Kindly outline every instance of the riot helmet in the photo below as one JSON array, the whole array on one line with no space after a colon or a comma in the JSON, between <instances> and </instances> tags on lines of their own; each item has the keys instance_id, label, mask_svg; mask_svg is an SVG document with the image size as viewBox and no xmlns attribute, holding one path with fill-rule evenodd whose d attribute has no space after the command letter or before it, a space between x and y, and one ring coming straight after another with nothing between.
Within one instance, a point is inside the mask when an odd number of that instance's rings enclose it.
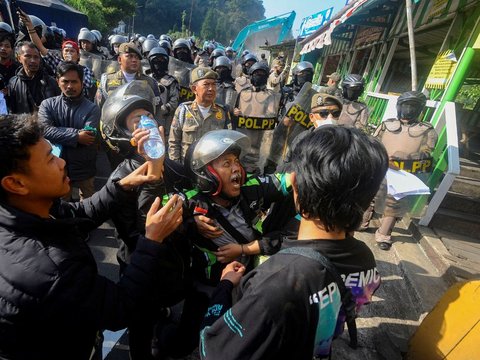
<instances>
[{"instance_id":1,"label":"riot helmet","mask_svg":"<svg viewBox=\"0 0 480 360\"><path fill-rule=\"evenodd\" d=\"M301 61L293 68L292 72L294 85L301 87L307 82L312 82L313 78L314 70L313 64L307 61Z\"/></svg>"},{"instance_id":2,"label":"riot helmet","mask_svg":"<svg viewBox=\"0 0 480 360\"><path fill-rule=\"evenodd\" d=\"M242 64L241 62L242 67L242 71L246 76L248 73L248 69L254 64L258 62L258 60L256 56L254 54L248 53L242 59Z\"/></svg>"},{"instance_id":3,"label":"riot helmet","mask_svg":"<svg viewBox=\"0 0 480 360\"><path fill-rule=\"evenodd\" d=\"M417 120L424 108L426 104L427 100L426 96L420 91L408 91L401 94L397 100L397 113L398 119L403 120L408 120L409 122Z\"/></svg>"},{"instance_id":4,"label":"riot helmet","mask_svg":"<svg viewBox=\"0 0 480 360\"><path fill-rule=\"evenodd\" d=\"M32 24L38 35L41 39L46 34L47 28L46 24L41 19L36 16L32 15L29 15L30 21L31 19ZM21 20L19 22L19 28L22 33L27 34L28 34L28 30Z\"/></svg>"},{"instance_id":5,"label":"riot helmet","mask_svg":"<svg viewBox=\"0 0 480 360\"><path fill-rule=\"evenodd\" d=\"M141 35L138 39L138 43L141 45L143 45L143 44L147 39L146 37L142 36Z\"/></svg>"},{"instance_id":6,"label":"riot helmet","mask_svg":"<svg viewBox=\"0 0 480 360\"><path fill-rule=\"evenodd\" d=\"M165 49L161 47L155 47L149 52L148 59L150 66L152 72L155 78L160 78L164 76L168 71L169 60L169 56Z\"/></svg>"},{"instance_id":7,"label":"riot helmet","mask_svg":"<svg viewBox=\"0 0 480 360\"><path fill-rule=\"evenodd\" d=\"M220 177L214 169L211 163L222 155L229 153L233 153L240 157L250 146L250 141L248 136L233 130L213 130L202 136L198 141L193 143L188 149L184 160L184 164L187 174L200 192L205 194L214 196L221 195L223 185ZM245 183L245 172L242 166L239 182L241 186Z\"/></svg>"},{"instance_id":8,"label":"riot helmet","mask_svg":"<svg viewBox=\"0 0 480 360\"><path fill-rule=\"evenodd\" d=\"M119 35L115 35L110 38L110 42L111 50L112 54L118 54L118 49L121 44L127 42L127 37L125 36Z\"/></svg>"},{"instance_id":9,"label":"riot helmet","mask_svg":"<svg viewBox=\"0 0 480 360\"><path fill-rule=\"evenodd\" d=\"M98 45L100 45L102 40L102 35L100 31L98 30L91 30L91 31L94 35L96 39L96 42L94 42Z\"/></svg>"},{"instance_id":10,"label":"riot helmet","mask_svg":"<svg viewBox=\"0 0 480 360\"><path fill-rule=\"evenodd\" d=\"M4 32L11 34L13 34L13 30L11 26L7 23L3 22L0 22L0 34Z\"/></svg>"},{"instance_id":11,"label":"riot helmet","mask_svg":"<svg viewBox=\"0 0 480 360\"><path fill-rule=\"evenodd\" d=\"M159 46L159 44L157 40L153 39L147 39L143 42L142 47L142 52L144 57L148 57L149 52L154 48Z\"/></svg>"},{"instance_id":12,"label":"riot helmet","mask_svg":"<svg viewBox=\"0 0 480 360\"><path fill-rule=\"evenodd\" d=\"M249 50L248 50L244 50L241 55L242 58L251 53L250 52Z\"/></svg>"},{"instance_id":13,"label":"riot helmet","mask_svg":"<svg viewBox=\"0 0 480 360\"><path fill-rule=\"evenodd\" d=\"M156 40L154 35L152 34L148 34L146 38L149 39Z\"/></svg>"},{"instance_id":14,"label":"riot helmet","mask_svg":"<svg viewBox=\"0 0 480 360\"><path fill-rule=\"evenodd\" d=\"M165 49L165 50L169 55L170 57L172 49L170 42L169 42L166 40L162 40L159 42L159 46Z\"/></svg>"},{"instance_id":15,"label":"riot helmet","mask_svg":"<svg viewBox=\"0 0 480 360\"><path fill-rule=\"evenodd\" d=\"M213 50L211 54L210 53L209 62L209 66L212 67L215 59L221 56L225 56L225 51L222 49L218 48L214 50Z\"/></svg>"},{"instance_id":16,"label":"riot helmet","mask_svg":"<svg viewBox=\"0 0 480 360\"><path fill-rule=\"evenodd\" d=\"M353 101L357 101L364 91L364 87L365 83L361 75L355 74L349 74L344 77L342 84L343 92L343 97L348 100Z\"/></svg>"},{"instance_id":17,"label":"riot helmet","mask_svg":"<svg viewBox=\"0 0 480 360\"><path fill-rule=\"evenodd\" d=\"M220 56L216 58L215 59L213 65L213 70L216 71L216 68L221 66L226 67L230 72L232 69L232 64L230 60L227 56Z\"/></svg>"},{"instance_id":18,"label":"riot helmet","mask_svg":"<svg viewBox=\"0 0 480 360\"><path fill-rule=\"evenodd\" d=\"M79 42L81 48L85 51L92 51L94 46L96 42L96 38L94 34L89 30L84 30L80 32L78 36L78 44ZM85 49L84 47L84 43L86 42L91 44L89 45L85 45Z\"/></svg>"},{"instance_id":19,"label":"riot helmet","mask_svg":"<svg viewBox=\"0 0 480 360\"><path fill-rule=\"evenodd\" d=\"M231 61L233 58L234 54L234 50L231 46L225 48L225 54Z\"/></svg>"},{"instance_id":20,"label":"riot helmet","mask_svg":"<svg viewBox=\"0 0 480 360\"><path fill-rule=\"evenodd\" d=\"M213 65L213 69L219 76L218 81L219 79L219 82L229 81L233 80L231 75L232 67L231 61L230 61L228 57L224 56L219 56L214 60Z\"/></svg>"},{"instance_id":21,"label":"riot helmet","mask_svg":"<svg viewBox=\"0 0 480 360\"><path fill-rule=\"evenodd\" d=\"M162 34L159 39L161 41L165 40L166 41L170 43L170 47L172 47L173 43L173 42L170 36L165 34Z\"/></svg>"},{"instance_id":22,"label":"riot helmet","mask_svg":"<svg viewBox=\"0 0 480 360\"><path fill-rule=\"evenodd\" d=\"M50 28L51 28L54 34L55 43L55 47L60 49L63 43L64 37L62 32L59 28L55 26L51 26Z\"/></svg>"},{"instance_id":23,"label":"riot helmet","mask_svg":"<svg viewBox=\"0 0 480 360\"><path fill-rule=\"evenodd\" d=\"M270 70L268 66L264 63L260 62L255 62L249 69L248 73L250 76L251 81L252 85L256 88L260 88L266 85L267 83L268 78Z\"/></svg>"},{"instance_id":24,"label":"riot helmet","mask_svg":"<svg viewBox=\"0 0 480 360\"><path fill-rule=\"evenodd\" d=\"M128 115L133 111L137 109L145 109L154 115L154 107L153 105L155 96L150 86L143 81L135 80L127 84L122 85L110 94L102 108L100 129L103 138L111 149L117 153L127 156L136 150L131 146L130 141L132 134L127 127L126 120Z\"/></svg>"},{"instance_id":25,"label":"riot helmet","mask_svg":"<svg viewBox=\"0 0 480 360\"><path fill-rule=\"evenodd\" d=\"M174 44L173 47L173 51L174 57L182 61L189 63L193 63L191 52L190 42L188 40L184 39L177 39Z\"/></svg>"}]
</instances>

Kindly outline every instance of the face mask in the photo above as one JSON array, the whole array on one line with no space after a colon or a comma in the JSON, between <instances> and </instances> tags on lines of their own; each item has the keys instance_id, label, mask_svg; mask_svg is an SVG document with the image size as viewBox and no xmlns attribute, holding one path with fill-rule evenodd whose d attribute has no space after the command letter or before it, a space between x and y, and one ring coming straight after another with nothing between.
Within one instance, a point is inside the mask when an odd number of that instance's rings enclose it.
<instances>
[{"instance_id":1,"label":"face mask","mask_svg":"<svg viewBox=\"0 0 480 360\"><path fill-rule=\"evenodd\" d=\"M189 52L181 51L177 51L176 54L178 59L185 62L191 62L191 56L187 53Z\"/></svg>"},{"instance_id":2,"label":"face mask","mask_svg":"<svg viewBox=\"0 0 480 360\"><path fill-rule=\"evenodd\" d=\"M310 72L303 74L300 75L300 74L296 76L296 81L297 85L301 87L302 86L307 82L312 82L313 76L314 75Z\"/></svg>"},{"instance_id":3,"label":"face mask","mask_svg":"<svg viewBox=\"0 0 480 360\"><path fill-rule=\"evenodd\" d=\"M150 63L151 68L154 74L158 75L162 75L166 73L168 69L168 63L159 59L153 59Z\"/></svg>"},{"instance_id":4,"label":"face mask","mask_svg":"<svg viewBox=\"0 0 480 360\"><path fill-rule=\"evenodd\" d=\"M357 101L360 96L363 92L363 87L355 87L349 88L345 87L343 91L343 97L351 101Z\"/></svg>"},{"instance_id":5,"label":"face mask","mask_svg":"<svg viewBox=\"0 0 480 360\"><path fill-rule=\"evenodd\" d=\"M216 71L219 76L219 80L223 82L224 81L229 79L230 77L230 71L228 69L224 69L220 68L221 69L217 69Z\"/></svg>"},{"instance_id":6,"label":"face mask","mask_svg":"<svg viewBox=\"0 0 480 360\"><path fill-rule=\"evenodd\" d=\"M422 109L416 104L411 102L409 103L405 103L398 106L397 105L398 118L401 119L410 121L417 120L422 111Z\"/></svg>"},{"instance_id":7,"label":"face mask","mask_svg":"<svg viewBox=\"0 0 480 360\"><path fill-rule=\"evenodd\" d=\"M268 76L264 74L253 74L251 78L251 82L253 86L257 87L261 87L266 85L267 84Z\"/></svg>"}]
</instances>

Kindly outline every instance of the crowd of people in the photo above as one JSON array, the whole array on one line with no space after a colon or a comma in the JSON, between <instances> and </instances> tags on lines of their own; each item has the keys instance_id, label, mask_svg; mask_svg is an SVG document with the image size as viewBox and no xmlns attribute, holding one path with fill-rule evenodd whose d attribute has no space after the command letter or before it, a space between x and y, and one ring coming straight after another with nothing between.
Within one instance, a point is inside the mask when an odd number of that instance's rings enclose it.
<instances>
[{"instance_id":1,"label":"crowd of people","mask_svg":"<svg viewBox=\"0 0 480 360\"><path fill-rule=\"evenodd\" d=\"M381 280L369 246L354 238L354 232L367 229L377 201L381 198L386 202L375 238L382 250L389 250L394 223L408 211L409 199L397 200L386 193L385 175L389 167L424 174L432 169L431 155L438 137L430 124L419 121L427 99L421 92L411 91L398 97L397 118L384 121L371 136L368 107L360 101L366 85L361 75L332 73L323 87L312 85L315 69L309 61L299 61L291 71L283 56L268 60L245 49L242 53L208 40L200 50L193 38L172 40L170 36L112 35L105 47L100 32L83 28L73 40L59 30L49 41L46 26L38 17L18 11L22 24L17 35L7 23L0 23L0 72L7 111L0 119L0 359L101 359L101 331L128 328L130 357L134 360L177 358L189 355L197 346L202 359L294 359L330 358L332 342L348 324L352 347L356 345L355 317L361 306L370 301ZM87 243L90 232L109 219L114 223L121 279L116 284L99 275ZM166 155L157 160L146 156L144 147L150 132L138 126L142 116L157 120ZM94 187L98 151L106 152L112 171L106 185L100 191Z\"/></svg>"}]
</instances>

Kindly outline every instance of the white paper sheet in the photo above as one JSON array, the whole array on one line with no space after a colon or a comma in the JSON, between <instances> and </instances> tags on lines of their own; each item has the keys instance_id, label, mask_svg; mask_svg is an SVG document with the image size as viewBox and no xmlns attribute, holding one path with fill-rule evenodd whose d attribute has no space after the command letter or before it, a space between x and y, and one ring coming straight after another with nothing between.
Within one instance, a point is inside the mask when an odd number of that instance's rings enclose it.
<instances>
[{"instance_id":1,"label":"white paper sheet","mask_svg":"<svg viewBox=\"0 0 480 360\"><path fill-rule=\"evenodd\" d=\"M411 195L426 195L430 194L430 189L419 178L412 174L402 170L398 170L388 169L386 176L387 182L388 194L393 196L397 200L399 200L406 196Z\"/></svg>"}]
</instances>

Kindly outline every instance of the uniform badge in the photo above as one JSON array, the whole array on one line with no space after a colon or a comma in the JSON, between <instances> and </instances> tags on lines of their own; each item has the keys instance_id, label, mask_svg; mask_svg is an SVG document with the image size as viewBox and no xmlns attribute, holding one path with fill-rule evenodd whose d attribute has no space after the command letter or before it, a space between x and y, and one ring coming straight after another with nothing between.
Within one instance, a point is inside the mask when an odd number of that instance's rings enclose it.
<instances>
[{"instance_id":1,"label":"uniform badge","mask_svg":"<svg viewBox=\"0 0 480 360\"><path fill-rule=\"evenodd\" d=\"M222 120L223 116L222 117L222 113L220 110L216 112L216 116L215 114L217 120Z\"/></svg>"},{"instance_id":2,"label":"uniform badge","mask_svg":"<svg viewBox=\"0 0 480 360\"><path fill-rule=\"evenodd\" d=\"M204 76L205 75L205 71L202 69L198 69L197 71L197 75L199 78Z\"/></svg>"},{"instance_id":3,"label":"uniform badge","mask_svg":"<svg viewBox=\"0 0 480 360\"><path fill-rule=\"evenodd\" d=\"M323 98L322 96L318 96L317 101L317 105L319 106L323 106L324 102Z\"/></svg>"},{"instance_id":4,"label":"uniform badge","mask_svg":"<svg viewBox=\"0 0 480 360\"><path fill-rule=\"evenodd\" d=\"M121 84L121 82L115 79L111 80L108 83L108 85L113 87L114 86L120 86Z\"/></svg>"}]
</instances>

